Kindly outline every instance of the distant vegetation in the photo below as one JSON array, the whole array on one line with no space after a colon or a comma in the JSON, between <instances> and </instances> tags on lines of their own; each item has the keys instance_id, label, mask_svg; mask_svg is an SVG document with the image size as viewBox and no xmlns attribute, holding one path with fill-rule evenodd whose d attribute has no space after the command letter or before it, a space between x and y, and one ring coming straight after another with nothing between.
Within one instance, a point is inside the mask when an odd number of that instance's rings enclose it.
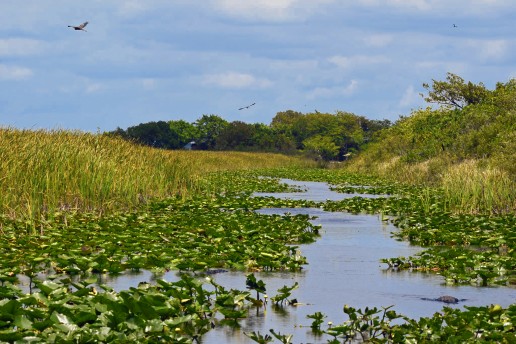
<instances>
[{"instance_id":1,"label":"distant vegetation","mask_svg":"<svg viewBox=\"0 0 516 344\"><path fill-rule=\"evenodd\" d=\"M349 113L338 111L334 114L314 112L305 114L290 110L276 113L270 125L260 123L250 124L239 121L229 122L217 115L204 115L192 124L183 120L160 121L144 123L124 129L119 128L109 133L140 144L166 149L181 149L190 142L195 142L195 150L219 150L252 151L291 153L302 152L322 160L342 160L351 153L358 151L362 145L370 141L377 132L390 126L391 122L387 120L372 120Z\"/></svg>"},{"instance_id":2,"label":"distant vegetation","mask_svg":"<svg viewBox=\"0 0 516 344\"><path fill-rule=\"evenodd\" d=\"M499 213L515 212L516 208L516 112L516 79L498 83L494 90L489 90L481 83L466 82L459 76L448 72L445 82L433 80L431 84L422 84L428 93L422 97L427 101L441 106L415 110L410 116L403 116L393 124L387 120L372 120L346 112L338 111L334 114L314 112L305 114L290 110L278 112L269 125L259 123L249 124L239 121L229 122L216 115L204 115L194 123L178 121L144 123L124 130L119 128L110 134L145 145L168 149L180 149L193 140L196 144L195 149L204 150L225 150L291 153L300 152L321 162L347 160L345 166L349 171L370 174L413 184L423 184L442 187L449 200L450 210L462 212Z\"/></svg>"},{"instance_id":3,"label":"distant vegetation","mask_svg":"<svg viewBox=\"0 0 516 344\"><path fill-rule=\"evenodd\" d=\"M200 182L201 176L214 171L233 169L263 168L304 164L299 158L266 152L295 154L301 153L320 162L347 160L343 165L348 171L378 176L413 184L424 184L443 188L451 211L474 213L510 213L516 211L516 79L497 84L495 90L487 90L483 84L474 84L449 73L446 80L423 85L427 90L426 101L442 105L437 109L428 108L416 110L409 117L402 117L394 124L387 120L371 120L350 113L338 111L334 114L314 112L305 114L290 110L277 113L269 125L259 123L229 122L216 115L204 115L192 124L182 120L144 123L124 130L119 128L113 132L101 134L61 131L30 131L5 128L0 130L0 213L9 218L25 218L40 221L57 211L95 210L101 212L135 206L150 198L192 194L204 187ZM194 152L181 149L193 140L196 146ZM263 152L255 155L249 152ZM241 151L229 153L221 151Z\"/></svg>"},{"instance_id":4,"label":"distant vegetation","mask_svg":"<svg viewBox=\"0 0 516 344\"><path fill-rule=\"evenodd\" d=\"M401 118L391 127L379 133L373 142L368 143L359 156L349 162L347 167L351 171L373 174L416 184L422 183L438 186L443 188L452 210L467 212L493 213L516 212L516 79L497 84L495 90L488 90L481 84L466 83L462 78L449 73L446 81L434 81L433 85L423 85L430 91L425 100L442 105L439 109L426 108L415 111L411 116Z\"/></svg>"}]
</instances>

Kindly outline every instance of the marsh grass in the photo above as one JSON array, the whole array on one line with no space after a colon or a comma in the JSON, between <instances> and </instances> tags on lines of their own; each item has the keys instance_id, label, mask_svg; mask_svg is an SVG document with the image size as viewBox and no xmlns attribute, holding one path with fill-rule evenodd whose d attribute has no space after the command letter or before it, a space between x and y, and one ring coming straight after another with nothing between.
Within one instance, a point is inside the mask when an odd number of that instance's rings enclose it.
<instances>
[{"instance_id":1,"label":"marsh grass","mask_svg":"<svg viewBox=\"0 0 516 344\"><path fill-rule=\"evenodd\" d=\"M460 210L464 212L473 213L511 213L516 211L516 194L515 196L516 185L515 181L511 179L507 172L491 167L483 167L473 160L468 160L452 167L443 175L442 184L447 202L452 211Z\"/></svg>"},{"instance_id":2,"label":"marsh grass","mask_svg":"<svg viewBox=\"0 0 516 344\"><path fill-rule=\"evenodd\" d=\"M449 210L455 213L486 214L493 214L512 213L516 212L516 179L507 169L503 169L491 164L489 160L472 159L459 162L449 156L443 155L420 162L414 163L407 163L397 156L372 163L363 157L359 157L345 165L346 170L355 173L363 173L414 185L424 185L444 189L444 196Z\"/></svg>"},{"instance_id":3,"label":"marsh grass","mask_svg":"<svg viewBox=\"0 0 516 344\"><path fill-rule=\"evenodd\" d=\"M300 159L276 154L242 153L232 152L176 151L160 150L133 144L123 140L105 135L63 130L20 130L0 127L0 214L6 218L38 222L57 216L64 212L75 212L88 211L100 213L132 208L154 197L186 196L206 191L206 184L203 179L208 173L216 171L274 167L304 164Z\"/></svg>"}]
</instances>

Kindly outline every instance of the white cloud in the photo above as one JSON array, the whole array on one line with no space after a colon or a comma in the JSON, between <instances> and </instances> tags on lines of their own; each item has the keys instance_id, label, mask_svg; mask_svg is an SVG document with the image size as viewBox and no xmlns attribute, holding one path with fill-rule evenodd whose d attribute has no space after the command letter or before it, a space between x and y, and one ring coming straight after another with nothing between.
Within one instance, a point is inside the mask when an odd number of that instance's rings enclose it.
<instances>
[{"instance_id":1,"label":"white cloud","mask_svg":"<svg viewBox=\"0 0 516 344\"><path fill-rule=\"evenodd\" d=\"M203 84L214 85L225 88L240 88L255 87L264 88L269 86L273 83L267 79L261 79L257 78L250 74L241 73L233 72L226 72L228 73L217 74L213 74L207 75L203 77Z\"/></svg>"},{"instance_id":2,"label":"white cloud","mask_svg":"<svg viewBox=\"0 0 516 344\"><path fill-rule=\"evenodd\" d=\"M152 78L146 78L141 80L143 88L147 90L154 89L156 85L156 80Z\"/></svg>"},{"instance_id":3,"label":"white cloud","mask_svg":"<svg viewBox=\"0 0 516 344\"><path fill-rule=\"evenodd\" d=\"M391 6L401 8L407 8L411 9L413 8L419 10L427 10L432 8L432 1L424 0L358 0L359 3L369 6L386 6L384 5Z\"/></svg>"},{"instance_id":4,"label":"white cloud","mask_svg":"<svg viewBox=\"0 0 516 344\"><path fill-rule=\"evenodd\" d=\"M0 39L0 56L11 56L30 55L41 52L43 45L40 41L32 39L12 38L7 39Z\"/></svg>"},{"instance_id":5,"label":"white cloud","mask_svg":"<svg viewBox=\"0 0 516 344\"><path fill-rule=\"evenodd\" d=\"M485 40L481 41L477 40L469 40L468 45L478 52L479 57L483 59L500 59L504 57L507 51L509 45L506 40L498 39L493 40Z\"/></svg>"},{"instance_id":6,"label":"white cloud","mask_svg":"<svg viewBox=\"0 0 516 344\"><path fill-rule=\"evenodd\" d=\"M334 2L336 0L320 0L316 1L310 0L256 0L252 1L234 0L214 0L215 7L232 16L245 19L272 21L277 21L290 20L300 18L304 18L320 10L321 6L325 4Z\"/></svg>"},{"instance_id":7,"label":"white cloud","mask_svg":"<svg viewBox=\"0 0 516 344\"><path fill-rule=\"evenodd\" d=\"M379 33L381 34L376 34L367 36L364 38L364 42L369 46L378 47L384 47L391 43L393 40L393 36L389 34L383 34Z\"/></svg>"},{"instance_id":8,"label":"white cloud","mask_svg":"<svg viewBox=\"0 0 516 344\"><path fill-rule=\"evenodd\" d=\"M133 0L125 0L121 2L120 3L120 7L118 8L118 12L123 16L129 17L140 14L142 12L146 11L148 6L148 5L147 1Z\"/></svg>"},{"instance_id":9,"label":"white cloud","mask_svg":"<svg viewBox=\"0 0 516 344\"><path fill-rule=\"evenodd\" d=\"M96 93L97 92L103 88L103 85L99 83L89 83L86 87L85 89L88 94L92 93Z\"/></svg>"},{"instance_id":10,"label":"white cloud","mask_svg":"<svg viewBox=\"0 0 516 344\"><path fill-rule=\"evenodd\" d=\"M431 61L422 61L413 63L416 70L423 74L430 75L432 79L440 80L444 80L447 72L451 72L460 75L464 74L468 69L469 65L467 61L443 60L435 60ZM427 79L426 82L430 82L430 79Z\"/></svg>"},{"instance_id":11,"label":"white cloud","mask_svg":"<svg viewBox=\"0 0 516 344\"><path fill-rule=\"evenodd\" d=\"M389 7L408 12L433 12L439 15L446 13L455 13L460 11L460 15L484 15L498 11L504 8L510 10L514 10L514 3L510 0L457 0L453 1L445 0L357 0L358 5L375 8L380 11L382 8Z\"/></svg>"},{"instance_id":12,"label":"white cloud","mask_svg":"<svg viewBox=\"0 0 516 344\"><path fill-rule=\"evenodd\" d=\"M351 80L347 86L343 87L318 87L313 90L306 96L310 99L323 98L328 98L336 96L348 96L354 93L358 87L358 80Z\"/></svg>"},{"instance_id":13,"label":"white cloud","mask_svg":"<svg viewBox=\"0 0 516 344\"><path fill-rule=\"evenodd\" d=\"M0 79L9 80L21 80L29 78L33 75L33 73L30 69L23 67L14 66L0 65Z\"/></svg>"},{"instance_id":14,"label":"white cloud","mask_svg":"<svg viewBox=\"0 0 516 344\"><path fill-rule=\"evenodd\" d=\"M340 68L347 69L353 68L359 66L376 64L387 63L391 60L384 56L377 56L357 55L349 57L345 56L340 56L339 55L328 58L328 61L336 65Z\"/></svg>"},{"instance_id":15,"label":"white cloud","mask_svg":"<svg viewBox=\"0 0 516 344\"><path fill-rule=\"evenodd\" d=\"M411 84L405 91L401 98L399 102L399 106L403 107L407 107L415 105L419 103L420 103L421 97L418 92L416 92L414 88Z\"/></svg>"}]
</instances>

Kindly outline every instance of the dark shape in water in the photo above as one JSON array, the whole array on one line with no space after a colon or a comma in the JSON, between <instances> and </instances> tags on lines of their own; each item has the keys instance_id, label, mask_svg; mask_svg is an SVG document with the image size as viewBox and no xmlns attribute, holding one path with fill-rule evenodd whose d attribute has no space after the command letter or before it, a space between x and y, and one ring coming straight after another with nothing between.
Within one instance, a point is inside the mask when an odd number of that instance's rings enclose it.
<instances>
[{"instance_id":1,"label":"dark shape in water","mask_svg":"<svg viewBox=\"0 0 516 344\"><path fill-rule=\"evenodd\" d=\"M228 270L220 269L208 269L204 272L209 275L220 273L228 272Z\"/></svg>"},{"instance_id":2,"label":"dark shape in water","mask_svg":"<svg viewBox=\"0 0 516 344\"><path fill-rule=\"evenodd\" d=\"M447 303L452 304L456 304L459 302L467 300L465 299L459 299L452 296L447 295L436 298L421 298L422 300L435 301Z\"/></svg>"}]
</instances>

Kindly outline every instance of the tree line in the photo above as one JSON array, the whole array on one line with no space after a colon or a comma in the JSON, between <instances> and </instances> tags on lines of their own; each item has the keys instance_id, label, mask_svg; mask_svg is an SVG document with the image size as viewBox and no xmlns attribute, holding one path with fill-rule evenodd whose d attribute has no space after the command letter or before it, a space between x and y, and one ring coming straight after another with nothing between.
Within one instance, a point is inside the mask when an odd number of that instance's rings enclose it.
<instances>
[{"instance_id":1,"label":"tree line","mask_svg":"<svg viewBox=\"0 0 516 344\"><path fill-rule=\"evenodd\" d=\"M360 147L371 140L378 131L389 127L393 124L388 120L372 120L350 113L338 111L334 114L316 112L312 113L303 113L291 110L278 112L269 125L261 123L247 123L240 121L234 121L230 122L217 115L204 115L192 123L182 120L161 121L144 123L124 129L119 128L109 133L137 143L163 149L183 149L187 144L195 142L194 149L207 150L229 150L292 153L301 151L314 157L326 160L342 160L351 154L358 151Z\"/></svg>"},{"instance_id":2,"label":"tree line","mask_svg":"<svg viewBox=\"0 0 516 344\"><path fill-rule=\"evenodd\" d=\"M324 160L344 160L351 154L359 152L368 142L384 140L385 136L403 127L407 120L416 117L420 113L425 111L435 115L435 121L445 125L437 129L427 122L420 128L412 128L393 144L397 146L404 140L411 137L413 141L424 141L422 135L413 135L417 132L424 132L427 137L429 132L435 133L435 144L424 143L423 147L426 153L419 153L418 156L424 157L430 148L440 152L449 149L456 140L452 134L446 139L443 135L451 130L456 135L471 127L473 122L479 122L479 128L485 127L485 117L493 113L503 113L502 119L511 118L506 113L513 114L515 78L505 83L497 83L495 90L488 90L483 83L476 84L464 81L461 77L448 72L445 81L432 80L432 84L423 83L423 88L429 93L420 95L429 103L439 104L440 108L434 111L430 108L417 110L409 117L401 116L394 125L388 120L373 120L340 110L333 114L317 112L305 113L289 110L277 113L269 125L258 123L251 124L240 121L229 122L217 115L204 115L193 123L182 120L161 121L144 123L125 129L118 128L110 133L138 143L164 149L182 149L190 142L195 142L195 149L208 150L230 150L292 153L301 151L316 158ZM468 142L468 147L472 145L481 152L491 145L482 138L491 136L480 130L483 134L470 134L472 142ZM459 121L448 123L446 114L468 114L473 112L478 114L466 124ZM507 124L512 128L514 124L509 120ZM392 145L384 149L393 149Z\"/></svg>"}]
</instances>

